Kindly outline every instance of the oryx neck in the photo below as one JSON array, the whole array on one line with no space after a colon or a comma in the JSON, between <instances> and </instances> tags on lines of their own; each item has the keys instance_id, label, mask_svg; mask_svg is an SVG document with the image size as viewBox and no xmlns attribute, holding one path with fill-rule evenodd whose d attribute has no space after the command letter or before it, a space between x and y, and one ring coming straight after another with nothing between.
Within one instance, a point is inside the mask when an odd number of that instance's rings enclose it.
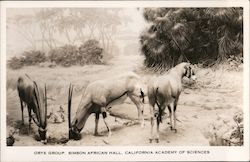
<instances>
[{"instance_id":1,"label":"oryx neck","mask_svg":"<svg viewBox=\"0 0 250 162\"><path fill-rule=\"evenodd\" d=\"M184 73L178 68L174 67L174 68L170 70L169 75L174 76L175 79L176 77L176 79L181 81L182 77L183 79Z\"/></svg>"},{"instance_id":2,"label":"oryx neck","mask_svg":"<svg viewBox=\"0 0 250 162\"><path fill-rule=\"evenodd\" d=\"M91 106L89 105L86 106L81 109L80 108L78 112L77 110L76 116L72 122L71 126L72 124L72 126L77 128L80 132L81 130L85 125L86 122L88 118L92 112L92 108L93 109L95 105L92 104Z\"/></svg>"}]
</instances>

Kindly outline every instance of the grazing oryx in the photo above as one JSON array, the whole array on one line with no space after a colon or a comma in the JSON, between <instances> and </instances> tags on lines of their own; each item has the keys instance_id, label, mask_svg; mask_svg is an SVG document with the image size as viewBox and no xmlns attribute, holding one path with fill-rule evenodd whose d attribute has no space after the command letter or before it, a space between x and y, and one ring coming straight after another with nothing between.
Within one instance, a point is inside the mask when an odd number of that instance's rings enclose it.
<instances>
[{"instance_id":1,"label":"grazing oryx","mask_svg":"<svg viewBox=\"0 0 250 162\"><path fill-rule=\"evenodd\" d=\"M177 64L174 68L170 69L169 73L165 75L153 78L148 84L148 96L150 108L151 120L151 136L149 140L151 144L154 136L154 129L155 121L157 126L156 131L156 135L155 139L158 144L159 141L159 123L162 122L162 115L166 107L167 106L170 113L170 120L171 130L175 130L175 132L177 132L176 125L176 114L175 114L179 97L182 90L182 78L185 76L194 80L196 79L190 63L184 63ZM174 125L172 125L172 124L172 113L173 111ZM173 102L173 110L171 109L171 105ZM157 108L153 107L157 104Z\"/></svg>"},{"instance_id":2,"label":"grazing oryx","mask_svg":"<svg viewBox=\"0 0 250 162\"><path fill-rule=\"evenodd\" d=\"M105 120L106 116L106 112L105 108L108 108L116 102L119 101L120 103L124 101L128 96L136 106L138 110L138 116L141 121L142 127L144 124L143 112L144 108L143 104L144 100L144 93L142 89L142 83L140 82L140 78L136 74L131 72L126 74L115 77L111 79L106 79L94 82L88 85L84 93L83 94L75 116L71 123L71 104L72 92L72 88L70 85L69 94L68 111L69 111L68 115L69 119L69 139L79 140L81 137L80 133L84 126L87 120L91 113L95 113L96 117L95 122L95 135L98 134L97 130L98 128L99 114L102 113L105 124L109 132L109 136L111 135L111 131L107 124Z\"/></svg>"},{"instance_id":3,"label":"grazing oryx","mask_svg":"<svg viewBox=\"0 0 250 162\"><path fill-rule=\"evenodd\" d=\"M24 107L23 102L26 103L28 109L29 117L29 131L31 128L31 118L35 122L38 127L38 131L40 136L41 142L46 143L47 143L46 135L47 129L46 130L47 124L47 117L46 119L47 113L47 99L46 84L44 88L44 89L38 84L34 81L33 81L26 75L27 76L22 76L18 78L18 80L17 87L21 105L22 117L22 124L24 124L23 107ZM31 114L32 110L35 115L35 117Z\"/></svg>"}]
</instances>

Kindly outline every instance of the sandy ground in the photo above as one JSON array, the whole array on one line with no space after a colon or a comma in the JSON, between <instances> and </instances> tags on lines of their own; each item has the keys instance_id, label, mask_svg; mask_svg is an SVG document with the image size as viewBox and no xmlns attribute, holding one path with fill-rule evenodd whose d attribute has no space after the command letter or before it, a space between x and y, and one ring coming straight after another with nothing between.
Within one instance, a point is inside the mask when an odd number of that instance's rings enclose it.
<instances>
[{"instance_id":1,"label":"sandy ground","mask_svg":"<svg viewBox=\"0 0 250 162\"><path fill-rule=\"evenodd\" d=\"M168 124L169 120L166 115L160 127L160 142L150 144L148 139L150 135L150 131L149 110L147 100L145 104L145 125L142 129L137 119L137 110L130 100L126 100L124 104L114 106L111 110L111 114L117 114L124 118L117 118L109 115L107 119L112 131L112 137L107 137L108 133L101 117L99 123L99 136L94 136L94 117L92 114L87 122L85 127L82 131L82 139L79 141L68 141L68 128L67 121L58 124L51 121L48 124L48 129L49 139L47 145L108 145L125 146L129 145L133 146L152 145L179 146L205 146L209 145L209 141L204 136L204 130L210 122L212 122L219 118L224 117L232 118L234 112L243 107L242 95L243 83L243 76L242 72L226 72L221 69L216 70L215 72L210 69L198 69L197 74L198 80L196 85L191 88L185 88L180 97L177 109L177 133L171 131ZM81 92L89 82L107 76L119 74L123 71L139 71L143 79L150 77L150 74L142 74L141 70L142 62L141 56L129 55L131 56L120 56L111 60L108 65L99 65L93 66L65 68L59 67L52 69L36 68L36 74L48 79L54 79L55 83L48 84L50 87L49 97L53 97L53 101L49 100L49 113L53 108L55 112L61 105L66 111L67 105L67 91L69 80L75 85L75 92L73 95L73 110L75 112L81 97ZM16 141L13 146L43 146L43 144L37 140L37 127L33 123L32 130L28 135L28 116L27 109L24 110L25 118L25 125L21 127L21 115L20 104L14 82L19 73L32 73L34 67L29 67L16 71L8 70L7 97L7 132L11 127L20 131L15 135ZM65 71L71 71L65 75ZM35 76L34 71L31 75ZM60 86L66 87L60 89Z\"/></svg>"}]
</instances>

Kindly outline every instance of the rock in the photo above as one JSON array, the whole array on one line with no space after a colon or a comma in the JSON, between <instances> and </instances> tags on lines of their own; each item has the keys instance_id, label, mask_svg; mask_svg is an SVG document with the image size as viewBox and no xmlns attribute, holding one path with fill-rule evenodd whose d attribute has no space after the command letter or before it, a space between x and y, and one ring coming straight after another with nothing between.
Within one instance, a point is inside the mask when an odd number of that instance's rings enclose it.
<instances>
[{"instance_id":1,"label":"rock","mask_svg":"<svg viewBox=\"0 0 250 162\"><path fill-rule=\"evenodd\" d=\"M9 137L8 136L6 140L7 146L13 146L13 145L15 142L15 138L12 136Z\"/></svg>"}]
</instances>

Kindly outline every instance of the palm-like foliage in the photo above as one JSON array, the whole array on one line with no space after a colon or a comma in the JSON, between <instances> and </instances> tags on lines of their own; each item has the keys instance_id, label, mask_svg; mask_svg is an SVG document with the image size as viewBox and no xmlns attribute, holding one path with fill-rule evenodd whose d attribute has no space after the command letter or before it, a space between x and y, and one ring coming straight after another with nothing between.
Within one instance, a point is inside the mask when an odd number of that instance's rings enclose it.
<instances>
[{"instance_id":1,"label":"palm-like foliage","mask_svg":"<svg viewBox=\"0 0 250 162\"><path fill-rule=\"evenodd\" d=\"M142 53L145 55L145 64L147 67L166 68L172 67L181 61L189 61L193 63L202 62L208 60L224 60L231 55L236 55L242 53L242 45L243 39L242 32L243 22L242 16L243 12L242 8L145 8L143 14L146 21L150 23L151 26L144 31L140 36L141 48Z\"/></svg>"}]
</instances>

